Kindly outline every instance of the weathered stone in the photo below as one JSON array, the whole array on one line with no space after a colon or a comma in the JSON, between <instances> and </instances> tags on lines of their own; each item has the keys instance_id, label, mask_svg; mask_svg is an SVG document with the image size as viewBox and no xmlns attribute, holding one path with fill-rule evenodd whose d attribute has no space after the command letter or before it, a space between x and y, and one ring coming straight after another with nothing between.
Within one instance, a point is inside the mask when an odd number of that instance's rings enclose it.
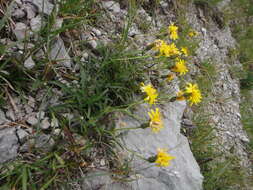
<instances>
[{"instance_id":1,"label":"weathered stone","mask_svg":"<svg viewBox=\"0 0 253 190\"><path fill-rule=\"evenodd\" d=\"M40 30L42 26L42 20L40 15L36 16L36 17L31 19L30 24L31 28L33 32L36 32L40 31Z\"/></svg>"},{"instance_id":2,"label":"weathered stone","mask_svg":"<svg viewBox=\"0 0 253 190\"><path fill-rule=\"evenodd\" d=\"M104 8L109 10L115 13L119 13L121 11L119 3L114 1L103 1L102 4Z\"/></svg>"},{"instance_id":3,"label":"weathered stone","mask_svg":"<svg viewBox=\"0 0 253 190\"><path fill-rule=\"evenodd\" d=\"M31 55L26 61L25 59L24 66L24 67L28 69L32 69L35 65L35 63L32 58Z\"/></svg>"},{"instance_id":4,"label":"weathered stone","mask_svg":"<svg viewBox=\"0 0 253 190\"><path fill-rule=\"evenodd\" d=\"M17 131L17 135L20 142L20 143L24 143L29 134L24 130L22 129L18 129Z\"/></svg>"},{"instance_id":5,"label":"weathered stone","mask_svg":"<svg viewBox=\"0 0 253 190\"><path fill-rule=\"evenodd\" d=\"M19 146L18 141L18 139L16 133L16 129L14 128L8 128L0 130L0 153L1 151L0 158L0 163L3 163L12 159L16 157L17 155L17 151Z\"/></svg>"},{"instance_id":6,"label":"weathered stone","mask_svg":"<svg viewBox=\"0 0 253 190\"><path fill-rule=\"evenodd\" d=\"M23 5L25 12L26 10L26 15L28 19L31 19L35 17L36 15L36 9L32 4L28 3L27 3Z\"/></svg>"},{"instance_id":7,"label":"weathered stone","mask_svg":"<svg viewBox=\"0 0 253 190\"><path fill-rule=\"evenodd\" d=\"M13 121L17 120L16 119L15 115L12 109L9 109L6 113L6 117L12 120Z\"/></svg>"},{"instance_id":8,"label":"weathered stone","mask_svg":"<svg viewBox=\"0 0 253 190\"><path fill-rule=\"evenodd\" d=\"M92 32L95 33L96 36L101 36L102 35L101 31L95 28L92 28Z\"/></svg>"},{"instance_id":9,"label":"weathered stone","mask_svg":"<svg viewBox=\"0 0 253 190\"><path fill-rule=\"evenodd\" d=\"M24 23L20 22L19 22L15 24L15 28L13 32L14 32L15 35L18 40L23 40L27 35L27 27Z\"/></svg>"},{"instance_id":10,"label":"weathered stone","mask_svg":"<svg viewBox=\"0 0 253 190\"><path fill-rule=\"evenodd\" d=\"M59 37L58 37L54 44L53 43L52 48L50 53L50 57L53 61L54 60L61 65L66 67L69 68L70 68L72 64L70 56L69 57L67 50L66 52L65 46L62 39Z\"/></svg>"},{"instance_id":11,"label":"weathered stone","mask_svg":"<svg viewBox=\"0 0 253 190\"><path fill-rule=\"evenodd\" d=\"M47 15L50 15L54 7L53 3L52 5L48 0L24 0L24 2L29 2L33 4L38 8L39 12L39 13L43 13Z\"/></svg>"},{"instance_id":12,"label":"weathered stone","mask_svg":"<svg viewBox=\"0 0 253 190\"><path fill-rule=\"evenodd\" d=\"M36 125L38 122L38 118L37 120L35 116L30 116L27 120L27 122L31 125Z\"/></svg>"},{"instance_id":13,"label":"weathered stone","mask_svg":"<svg viewBox=\"0 0 253 190\"><path fill-rule=\"evenodd\" d=\"M136 189L145 190L152 190L156 189L163 190L201 190L202 186L203 176L201 175L199 167L191 152L187 138L180 134L180 122L186 105L184 101L168 103L160 108L162 112L165 127L157 134L152 133L150 128L130 130L125 130L122 128L135 128L148 121L148 115L147 113L149 109L147 105L140 105L133 114L142 120L140 121L127 116L118 115L116 122L117 129L121 129L122 133L121 138L121 143L128 151L119 151L118 153L123 160L128 157L131 161L129 167L133 169L134 175L129 174L129 182L125 182L121 183L113 181L113 178L108 174L104 176L102 172L95 171L102 175L99 177L95 176L84 181L83 190L89 189L90 186L95 187L99 186L102 187L106 187L111 190L115 189L138 190ZM165 168L155 167L157 166L149 167L155 164L153 164L139 158L135 153L147 159L148 158L156 155L158 148L166 148L171 155L175 157L170 166Z\"/></svg>"},{"instance_id":14,"label":"weathered stone","mask_svg":"<svg viewBox=\"0 0 253 190\"><path fill-rule=\"evenodd\" d=\"M35 148L40 148L46 151L49 151L55 143L54 141L50 135L40 134L42 135L38 135L35 139Z\"/></svg>"},{"instance_id":15,"label":"weathered stone","mask_svg":"<svg viewBox=\"0 0 253 190\"><path fill-rule=\"evenodd\" d=\"M0 125L8 121L5 116L4 112L0 109Z\"/></svg>"},{"instance_id":16,"label":"weathered stone","mask_svg":"<svg viewBox=\"0 0 253 190\"><path fill-rule=\"evenodd\" d=\"M24 18L26 14L25 13L22 9L16 9L12 14L12 15L15 19L19 19Z\"/></svg>"},{"instance_id":17,"label":"weathered stone","mask_svg":"<svg viewBox=\"0 0 253 190\"><path fill-rule=\"evenodd\" d=\"M49 118L47 117L43 119L40 125L41 129L45 129L44 130L49 128L50 126Z\"/></svg>"}]
</instances>

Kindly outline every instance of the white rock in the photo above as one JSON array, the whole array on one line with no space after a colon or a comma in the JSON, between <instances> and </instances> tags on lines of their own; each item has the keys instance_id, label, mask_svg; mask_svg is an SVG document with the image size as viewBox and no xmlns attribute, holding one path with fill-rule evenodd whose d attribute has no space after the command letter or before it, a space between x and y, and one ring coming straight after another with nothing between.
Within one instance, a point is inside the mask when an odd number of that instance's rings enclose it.
<instances>
[{"instance_id":1,"label":"white rock","mask_svg":"<svg viewBox=\"0 0 253 190\"><path fill-rule=\"evenodd\" d=\"M27 3L23 5L24 8L26 12L27 18L30 19L34 18L36 15L36 8L31 4Z\"/></svg>"},{"instance_id":2,"label":"white rock","mask_svg":"<svg viewBox=\"0 0 253 190\"><path fill-rule=\"evenodd\" d=\"M24 66L24 67L28 69L32 69L35 65L35 62L33 61L31 55L26 61L25 59Z\"/></svg>"},{"instance_id":3,"label":"white rock","mask_svg":"<svg viewBox=\"0 0 253 190\"><path fill-rule=\"evenodd\" d=\"M26 14L25 13L24 11L20 9L16 9L12 14L12 15L15 19L19 19L24 18Z\"/></svg>"},{"instance_id":4,"label":"white rock","mask_svg":"<svg viewBox=\"0 0 253 190\"><path fill-rule=\"evenodd\" d=\"M93 40L88 40L88 44L94 49L98 48L97 47L97 43L96 40L91 39Z\"/></svg>"},{"instance_id":5,"label":"white rock","mask_svg":"<svg viewBox=\"0 0 253 190\"><path fill-rule=\"evenodd\" d=\"M40 120L45 117L45 112L43 111L41 111L37 113L36 116L39 120Z\"/></svg>"},{"instance_id":6,"label":"white rock","mask_svg":"<svg viewBox=\"0 0 253 190\"><path fill-rule=\"evenodd\" d=\"M0 125L8 121L5 116L4 112L0 109Z\"/></svg>"},{"instance_id":7,"label":"white rock","mask_svg":"<svg viewBox=\"0 0 253 190\"><path fill-rule=\"evenodd\" d=\"M20 142L23 143L24 143L24 142L26 138L29 134L24 130L22 129L18 129L17 132L18 137Z\"/></svg>"},{"instance_id":8,"label":"white rock","mask_svg":"<svg viewBox=\"0 0 253 190\"><path fill-rule=\"evenodd\" d=\"M101 31L95 28L92 28L92 32L96 34L96 36L101 36L102 35Z\"/></svg>"},{"instance_id":9,"label":"white rock","mask_svg":"<svg viewBox=\"0 0 253 190\"><path fill-rule=\"evenodd\" d=\"M0 130L0 164L5 162L16 157L19 145L18 143L18 139L16 135L16 130L13 126L12 128L8 128Z\"/></svg>"},{"instance_id":10,"label":"white rock","mask_svg":"<svg viewBox=\"0 0 253 190\"><path fill-rule=\"evenodd\" d=\"M31 19L30 24L32 31L37 32L41 30L42 24L42 20L40 15L36 16L36 17Z\"/></svg>"},{"instance_id":11,"label":"white rock","mask_svg":"<svg viewBox=\"0 0 253 190\"><path fill-rule=\"evenodd\" d=\"M43 119L41 123L40 127L45 130L46 128L47 130L50 126L49 117L48 119L47 117Z\"/></svg>"},{"instance_id":12,"label":"white rock","mask_svg":"<svg viewBox=\"0 0 253 190\"><path fill-rule=\"evenodd\" d=\"M117 2L113 1L104 1L103 0L102 5L104 8L109 10L115 13L119 13L121 11L120 6L121 5Z\"/></svg>"},{"instance_id":13,"label":"white rock","mask_svg":"<svg viewBox=\"0 0 253 190\"><path fill-rule=\"evenodd\" d=\"M24 0L24 2L30 2L34 4L38 9L40 13L43 13L47 15L50 15L54 7L53 3L52 5L48 0Z\"/></svg>"},{"instance_id":14,"label":"white rock","mask_svg":"<svg viewBox=\"0 0 253 190\"><path fill-rule=\"evenodd\" d=\"M34 125L38 123L38 120L34 117L36 116L30 116L27 120L27 121L30 125Z\"/></svg>"},{"instance_id":15,"label":"white rock","mask_svg":"<svg viewBox=\"0 0 253 190\"><path fill-rule=\"evenodd\" d=\"M50 53L50 59L53 60L54 60L59 63L63 66L64 66L68 68L70 68L72 64L72 62L70 56L69 56L64 44L63 40L62 40L59 36L53 45Z\"/></svg>"},{"instance_id":16,"label":"white rock","mask_svg":"<svg viewBox=\"0 0 253 190\"><path fill-rule=\"evenodd\" d=\"M9 109L6 113L6 117L10 118L12 121L15 121L16 119L15 115L12 109Z\"/></svg>"},{"instance_id":17,"label":"white rock","mask_svg":"<svg viewBox=\"0 0 253 190\"><path fill-rule=\"evenodd\" d=\"M15 24L15 28L13 32L14 32L15 35L18 40L22 40L26 37L27 33L26 35L27 30L27 26L23 23L21 22L19 22Z\"/></svg>"},{"instance_id":18,"label":"white rock","mask_svg":"<svg viewBox=\"0 0 253 190\"><path fill-rule=\"evenodd\" d=\"M170 155L175 156L175 159L171 161L171 165L165 168L153 167L147 167L153 164L145 161L134 156L134 154L128 153L130 159L133 155L133 159L131 162L131 167L138 171L139 174L143 176L141 180L138 180L132 184L133 189L158 189L189 190L202 190L202 185L203 177L200 172L200 169L191 151L187 138L180 134L180 124L186 104L184 101L178 101L176 102L168 103L164 105L160 109L163 115L164 128L157 134L154 134L149 127L145 129L128 130L127 129L122 137L122 142L124 147L146 158L156 155L158 148L167 148ZM118 116L122 119L116 119L116 124L117 128L123 128L122 123L126 123L128 127L138 127L146 121L141 122L128 116ZM144 118L148 123L149 119L147 113L149 109L146 105L141 105L133 114L139 118ZM143 168L149 168L144 170Z\"/></svg>"}]
</instances>

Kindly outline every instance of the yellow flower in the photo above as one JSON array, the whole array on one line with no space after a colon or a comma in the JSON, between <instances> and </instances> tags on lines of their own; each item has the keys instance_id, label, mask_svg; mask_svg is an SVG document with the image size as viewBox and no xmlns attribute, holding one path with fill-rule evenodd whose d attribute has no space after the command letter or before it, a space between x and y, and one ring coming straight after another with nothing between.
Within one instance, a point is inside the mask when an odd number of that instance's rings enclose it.
<instances>
[{"instance_id":1,"label":"yellow flower","mask_svg":"<svg viewBox=\"0 0 253 190\"><path fill-rule=\"evenodd\" d=\"M185 61L181 59L177 59L176 65L172 68L172 71L177 72L181 75L185 75L188 71L188 70L185 64Z\"/></svg>"},{"instance_id":2,"label":"yellow flower","mask_svg":"<svg viewBox=\"0 0 253 190\"><path fill-rule=\"evenodd\" d=\"M174 40L178 39L178 27L173 24L175 23L172 23L168 28L168 32L169 34L171 39Z\"/></svg>"},{"instance_id":3,"label":"yellow flower","mask_svg":"<svg viewBox=\"0 0 253 190\"><path fill-rule=\"evenodd\" d=\"M158 109L157 107L155 111L151 109L150 113L149 111L148 114L150 118L150 122L149 124L152 130L152 132L156 133L160 131L163 127L164 129L164 125L163 123L161 114L159 110L159 107Z\"/></svg>"},{"instance_id":4,"label":"yellow flower","mask_svg":"<svg viewBox=\"0 0 253 190\"><path fill-rule=\"evenodd\" d=\"M166 152L166 149L158 149L158 150L155 163L156 163L158 167L166 167L170 165L171 164L170 161L171 160L176 158L173 156L172 156Z\"/></svg>"},{"instance_id":5,"label":"yellow flower","mask_svg":"<svg viewBox=\"0 0 253 190\"><path fill-rule=\"evenodd\" d=\"M198 32L197 32L193 30L189 32L188 35L189 37L193 37L198 35Z\"/></svg>"},{"instance_id":6,"label":"yellow flower","mask_svg":"<svg viewBox=\"0 0 253 190\"><path fill-rule=\"evenodd\" d=\"M197 84L188 83L185 89L185 91L187 99L188 100L191 102L190 105L196 104L200 102L201 102L202 96Z\"/></svg>"},{"instance_id":7,"label":"yellow flower","mask_svg":"<svg viewBox=\"0 0 253 190\"><path fill-rule=\"evenodd\" d=\"M182 46L181 51L185 56L189 56L189 52L188 48L184 47L183 48Z\"/></svg>"},{"instance_id":8,"label":"yellow flower","mask_svg":"<svg viewBox=\"0 0 253 190\"><path fill-rule=\"evenodd\" d=\"M175 74L171 73L167 76L167 81L169 82L173 80L175 78Z\"/></svg>"},{"instance_id":9,"label":"yellow flower","mask_svg":"<svg viewBox=\"0 0 253 190\"><path fill-rule=\"evenodd\" d=\"M184 92L180 90L177 94L176 100L181 101L185 100L184 93Z\"/></svg>"},{"instance_id":10,"label":"yellow flower","mask_svg":"<svg viewBox=\"0 0 253 190\"><path fill-rule=\"evenodd\" d=\"M166 44L162 46L161 45L160 51L160 55L167 56L165 57L170 57L176 55L180 55L181 53L178 49L174 43L168 45Z\"/></svg>"},{"instance_id":11,"label":"yellow flower","mask_svg":"<svg viewBox=\"0 0 253 190\"><path fill-rule=\"evenodd\" d=\"M153 87L151 84L146 85L145 86L143 82L141 85L141 91L146 93L147 95L147 96L144 100L148 102L148 103L152 105L153 104L157 101L158 94L156 89L154 88Z\"/></svg>"}]
</instances>

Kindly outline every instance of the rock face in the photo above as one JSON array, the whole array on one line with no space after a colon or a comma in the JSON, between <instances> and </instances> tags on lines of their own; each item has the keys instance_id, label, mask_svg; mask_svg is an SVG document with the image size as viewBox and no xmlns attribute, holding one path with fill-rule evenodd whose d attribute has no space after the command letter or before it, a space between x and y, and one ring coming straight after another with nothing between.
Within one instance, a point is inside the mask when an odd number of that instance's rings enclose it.
<instances>
[{"instance_id":1,"label":"rock face","mask_svg":"<svg viewBox=\"0 0 253 190\"><path fill-rule=\"evenodd\" d=\"M14 128L8 128L0 130L0 153L1 151L0 158L0 164L10 160L11 159L15 158L17 156L18 146L19 148L18 138L16 134L16 129Z\"/></svg>"},{"instance_id":2,"label":"rock face","mask_svg":"<svg viewBox=\"0 0 253 190\"><path fill-rule=\"evenodd\" d=\"M99 186L106 186L106 189L129 189L151 190L155 189L166 190L201 190L203 178L198 165L191 152L187 138L180 134L180 123L186 104L183 100L180 102L174 102L163 105L160 109L162 112L165 126L166 127L156 134L152 133L151 128L142 129L138 129L127 131L126 133L122 132L122 144L128 151L119 152L119 155L127 155L128 157L133 159L130 166L133 170L134 174L130 175L130 179L136 179L129 183L121 183L113 181L108 175L101 178L101 180L95 179L84 181L84 190L89 189L94 189ZM147 114L148 110L148 105L141 105L134 113L135 116L142 119L141 121L131 118L133 117L125 116L118 117L116 124L118 129L123 130L125 128L139 127L143 123L148 121ZM157 148L167 148L170 154L176 157L172 162L170 167L162 168L156 166L150 167L151 164L135 155L140 155L145 158L148 158L156 155ZM92 188L88 188L87 184L91 184Z\"/></svg>"},{"instance_id":3,"label":"rock face","mask_svg":"<svg viewBox=\"0 0 253 190\"><path fill-rule=\"evenodd\" d=\"M210 60L217 70L216 77L212 77L213 83L212 92L216 100L209 103L206 108L207 111L210 116L210 124L215 127L217 139L217 149L227 155L231 153L231 149L234 149L233 153L240 161L241 166L244 168L250 168L251 163L250 163L246 149L245 143L249 142L247 135L242 126L239 106L240 100L240 88L239 79L232 77L230 70L231 66L240 66L240 62L237 60L233 60L229 59L229 51L236 47L236 42L232 35L229 27L221 27L213 20L209 18L208 23L208 27L211 29L206 29L200 16L205 14L201 11L204 11L194 6L188 6L187 16L188 22L195 27L198 31L202 31L201 38L204 39L200 42L196 57L198 62L201 63L205 62L206 60Z\"/></svg>"}]
</instances>

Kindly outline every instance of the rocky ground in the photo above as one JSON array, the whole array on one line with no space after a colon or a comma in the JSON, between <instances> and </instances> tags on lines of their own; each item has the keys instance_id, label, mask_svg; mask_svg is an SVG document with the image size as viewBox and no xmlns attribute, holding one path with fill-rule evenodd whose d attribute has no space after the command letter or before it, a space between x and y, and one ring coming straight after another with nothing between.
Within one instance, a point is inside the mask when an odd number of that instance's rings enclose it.
<instances>
[{"instance_id":1,"label":"rocky ground","mask_svg":"<svg viewBox=\"0 0 253 190\"><path fill-rule=\"evenodd\" d=\"M84 23L81 28L65 31L63 23L70 15L57 15L58 7L54 1L44 0L16 0L11 3L10 9L5 11L5 15L9 15L0 42L8 49L0 58L1 64L5 64L6 59L25 68L25 77L34 80L42 71L44 79L38 84L39 88L33 86L22 95L18 90L19 86L12 81L4 80L1 74L10 75L14 72L0 67L0 76L4 82L1 93L4 101L0 108L0 164L6 164L16 159L21 160L34 149L51 152L58 143L57 138L59 134L69 138L68 132L62 127L63 123L49 111L50 106L62 105L61 98L66 93L53 86L49 91L46 87L52 79L68 86L75 85L82 85L80 81L75 78L83 73L77 62L77 57L83 64L90 64L93 57L99 57L98 49L102 45L109 45L122 35L123 30L129 17L129 6L123 1L119 3L112 1L97 1L99 13L103 15L96 20L96 24ZM201 64L207 61L216 69L215 76L208 76L212 85L204 111L210 115L209 120L211 125L215 128L214 133L216 137L212 145L222 154L224 159L231 155L235 156L239 161L240 166L246 170L247 175L250 175L252 166L245 146L249 140L242 126L239 106L240 102L240 91L239 80L231 74L231 67L242 67L238 59L231 59L230 51L236 47L236 42L232 35L229 27L224 24L222 18L213 12L218 10L208 9L201 4L190 3L186 6L176 1L169 0L159 2L154 9L149 8L152 1L145 1L143 5L138 7L126 37L136 49L143 50L156 39L155 33L172 22L180 23L180 18L184 15L188 24L199 33L198 39L199 45L196 52L192 57L191 71L186 79L193 82L202 71ZM120 141L126 148L117 150L119 159L123 161L131 158L132 162L128 164L131 169L123 179L119 179L112 171L104 156L93 161L96 167L89 167L79 174L83 179L71 185L73 189L156 189L195 190L202 189L203 177L191 150L188 139L182 134L181 126L192 128L196 127L192 122L195 109L187 106L185 101L178 102L165 102L159 106L162 111L166 128L158 135L152 135L148 129L132 130L120 133ZM133 152L137 152L145 157L153 156L157 147L167 147L176 158L168 168L148 167L146 162L137 158ZM147 105L141 104L134 110L133 114L145 119L140 121L121 113L114 114L111 120L115 122L116 128L122 128L122 124L132 127L140 125L148 119L143 113L147 112ZM50 43L42 43L46 33L40 32L52 16L55 20L51 26L55 32L48 36ZM66 109L62 117L73 120L81 115ZM179 79L175 79L167 93L174 94L179 88ZM79 144L86 139L77 135L70 136ZM50 63L37 60L47 60L56 65L54 69L50 70ZM224 1L219 7L230 5L228 1ZM252 189L246 183L244 190ZM38 74L32 74L32 70L38 70ZM18 81L25 81L24 75ZM147 73L148 78L152 78L152 74ZM244 189L236 185L235 189ZM80 42L84 44L80 49ZM129 148L132 152L127 151Z\"/></svg>"}]
</instances>

